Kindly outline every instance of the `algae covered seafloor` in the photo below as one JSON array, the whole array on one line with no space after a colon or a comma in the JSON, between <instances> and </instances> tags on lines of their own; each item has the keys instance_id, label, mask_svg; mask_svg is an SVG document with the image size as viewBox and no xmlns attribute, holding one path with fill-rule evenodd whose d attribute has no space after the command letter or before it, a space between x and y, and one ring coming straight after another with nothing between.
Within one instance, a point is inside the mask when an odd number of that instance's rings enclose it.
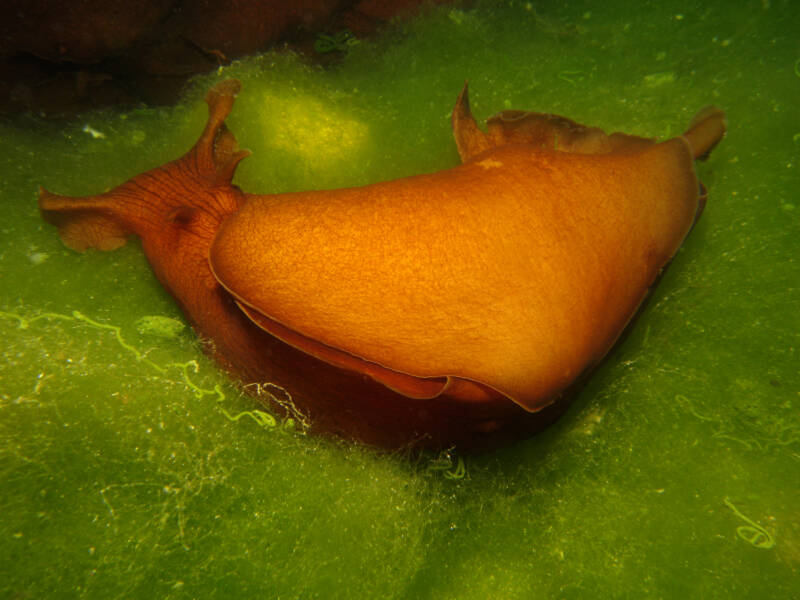
<instances>
[{"instance_id":1,"label":"algae covered seafloor","mask_svg":"<svg viewBox=\"0 0 800 600\"><path fill-rule=\"evenodd\" d=\"M353 185L453 166L458 158L449 133L449 111L465 79L470 79L472 108L480 120L506 107L552 112L607 129L661 137L679 134L699 108L713 102L728 111L730 133L698 171L710 192L705 212L627 339L594 377L565 417L543 435L482 456L389 456L304 435L302 420L276 421L252 398L240 394L204 355L172 301L156 283L135 241L112 253L68 251L36 212L37 185L65 194L91 194L180 155L192 144L205 120L202 93L217 77L200 80L181 107L86 114L67 124L47 123L33 116L2 123L0 273L0 598L795 598L800 594L800 292L800 42L800 18L792 1L750 2L557 3L499 2L436 9L411 22L393 26L378 41L353 45L340 65L323 71L274 53L223 69L218 77L239 76L245 86L228 125L254 154L242 164L235 182L251 193Z\"/></svg>"}]
</instances>

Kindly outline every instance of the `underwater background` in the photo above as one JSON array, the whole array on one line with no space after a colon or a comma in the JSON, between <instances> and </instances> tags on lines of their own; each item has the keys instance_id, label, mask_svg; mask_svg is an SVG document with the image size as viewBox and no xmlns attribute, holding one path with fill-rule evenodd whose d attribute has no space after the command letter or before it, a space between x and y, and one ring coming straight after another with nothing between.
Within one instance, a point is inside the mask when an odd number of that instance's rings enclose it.
<instances>
[{"instance_id":1,"label":"underwater background","mask_svg":"<svg viewBox=\"0 0 800 600\"><path fill-rule=\"evenodd\" d=\"M322 70L290 54L271 53L238 62L197 80L183 102L173 108L98 111L56 124L31 116L1 121L0 338L0 598L798 598L800 589L800 12L792 1L670 2L478 2L466 7L439 7L350 47L340 64ZM665 138L682 133L697 110L712 102L728 112L729 133L698 172L710 194L706 209L632 330L554 427L535 437L482 455L387 453L305 435L302 420L277 421L206 358L171 298L159 287L135 239L112 253L68 251L37 212L37 185L71 196L98 192L181 155L194 143L206 120L205 89L225 77L239 77L245 86L227 123L251 156L241 164L234 182L251 194L356 185L451 167L459 162L448 119L465 79L477 120L509 108L555 113L610 131Z\"/></svg>"}]
</instances>

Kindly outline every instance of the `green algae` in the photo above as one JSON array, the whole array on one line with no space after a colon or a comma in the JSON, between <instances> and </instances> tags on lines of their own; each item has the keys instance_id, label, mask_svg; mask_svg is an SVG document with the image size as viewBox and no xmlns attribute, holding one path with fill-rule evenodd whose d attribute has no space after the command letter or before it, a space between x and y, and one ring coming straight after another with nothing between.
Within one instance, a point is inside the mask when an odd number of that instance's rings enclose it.
<instances>
[{"instance_id":1,"label":"green algae","mask_svg":"<svg viewBox=\"0 0 800 600\"><path fill-rule=\"evenodd\" d=\"M137 331L142 334L165 338L176 338L185 327L184 323L179 320L173 318L156 315L145 315L136 322Z\"/></svg>"}]
</instances>

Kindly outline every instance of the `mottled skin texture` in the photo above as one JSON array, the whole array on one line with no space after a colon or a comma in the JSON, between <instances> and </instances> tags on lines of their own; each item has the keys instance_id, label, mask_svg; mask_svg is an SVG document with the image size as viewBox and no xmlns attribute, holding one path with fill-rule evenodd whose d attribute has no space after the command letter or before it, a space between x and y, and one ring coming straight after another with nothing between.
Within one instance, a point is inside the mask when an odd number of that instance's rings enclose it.
<instances>
[{"instance_id":1,"label":"mottled skin texture","mask_svg":"<svg viewBox=\"0 0 800 600\"><path fill-rule=\"evenodd\" d=\"M724 114L713 108L702 111L685 135L657 145L653 140L587 128L555 116L507 110L489 120L489 134L481 133L469 111L465 87L453 112L454 135L464 164L441 172L349 189L274 195L249 195L230 183L237 164L246 155L224 124L240 84L228 79L208 93L209 122L194 148L180 159L136 177L104 195L69 199L41 190L40 205L43 218L58 226L64 243L76 249L114 249L136 234L157 277L175 298L212 355L246 384L272 382L288 390L296 407L306 414L315 429L387 447L410 445L475 447L538 430L564 411L570 391L607 354L690 229L705 200L693 170L693 158L705 156L724 134Z\"/></svg>"}]
</instances>

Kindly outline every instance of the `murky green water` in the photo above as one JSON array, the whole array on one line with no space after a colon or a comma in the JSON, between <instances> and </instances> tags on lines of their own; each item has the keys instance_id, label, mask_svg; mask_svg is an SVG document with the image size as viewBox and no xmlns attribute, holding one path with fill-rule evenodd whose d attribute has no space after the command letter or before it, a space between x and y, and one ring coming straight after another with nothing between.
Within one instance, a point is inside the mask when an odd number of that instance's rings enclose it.
<instances>
[{"instance_id":1,"label":"murky green water","mask_svg":"<svg viewBox=\"0 0 800 600\"><path fill-rule=\"evenodd\" d=\"M274 54L224 70L246 86L228 124L253 155L243 163L235 182L252 193L360 184L455 165L458 158L449 134L449 112L464 79L470 79L472 108L480 120L506 107L552 112L607 129L663 137L681 132L697 109L713 101L729 113L730 132L699 172L710 192L708 207L627 340L596 375L564 418L545 434L488 455L464 458L465 473L426 458L418 462L312 438L259 417L253 399L241 396L202 354L191 333L171 322L182 317L154 279L135 242L113 253L76 254L62 247L53 228L41 222L36 207L37 184L68 195L97 192L185 152L204 123L203 81L183 107L86 115L65 127L28 119L2 125L0 263L0 596L11 598L247 598L794 598L800 589L800 377L798 373L800 209L800 14L789 0L728 3L575 3L547 6L515 1L473 10L446 8L388 32L378 45L357 45L340 68L324 72Z\"/></svg>"}]
</instances>

